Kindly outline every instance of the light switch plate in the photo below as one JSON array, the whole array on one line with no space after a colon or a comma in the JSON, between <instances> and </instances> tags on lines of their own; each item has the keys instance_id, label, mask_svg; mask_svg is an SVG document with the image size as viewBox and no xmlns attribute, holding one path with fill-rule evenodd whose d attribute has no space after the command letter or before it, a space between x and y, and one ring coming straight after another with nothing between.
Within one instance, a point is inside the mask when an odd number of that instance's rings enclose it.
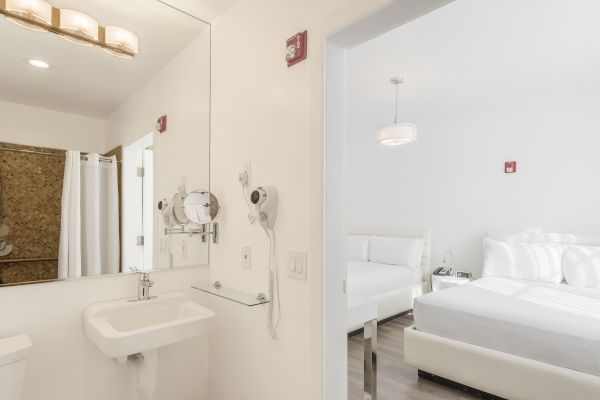
<instances>
[{"instance_id":1,"label":"light switch plate","mask_svg":"<svg viewBox=\"0 0 600 400\"><path fill-rule=\"evenodd\" d=\"M242 247L241 256L241 267L244 269L251 269L251 247L249 246L244 246Z\"/></svg>"},{"instance_id":2,"label":"light switch plate","mask_svg":"<svg viewBox=\"0 0 600 400\"><path fill-rule=\"evenodd\" d=\"M304 251L293 251L289 250L288 253L288 276L292 278L303 280L307 280L307 253Z\"/></svg>"}]
</instances>

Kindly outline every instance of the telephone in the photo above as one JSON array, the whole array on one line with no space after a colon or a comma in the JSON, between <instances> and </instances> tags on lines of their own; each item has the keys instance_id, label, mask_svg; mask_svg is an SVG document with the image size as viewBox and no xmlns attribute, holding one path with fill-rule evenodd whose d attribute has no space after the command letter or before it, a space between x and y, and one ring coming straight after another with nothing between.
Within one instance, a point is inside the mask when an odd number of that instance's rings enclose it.
<instances>
[{"instance_id":1,"label":"telephone","mask_svg":"<svg viewBox=\"0 0 600 400\"><path fill-rule=\"evenodd\" d=\"M443 276L449 276L453 275L453 271L451 267L439 267L435 269L433 273L434 275Z\"/></svg>"}]
</instances>

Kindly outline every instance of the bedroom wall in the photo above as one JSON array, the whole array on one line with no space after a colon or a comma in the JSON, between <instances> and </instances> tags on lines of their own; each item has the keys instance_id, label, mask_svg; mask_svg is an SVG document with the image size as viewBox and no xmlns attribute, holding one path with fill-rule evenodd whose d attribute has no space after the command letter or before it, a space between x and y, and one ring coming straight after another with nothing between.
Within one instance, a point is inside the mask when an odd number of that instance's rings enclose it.
<instances>
[{"instance_id":1,"label":"bedroom wall","mask_svg":"<svg viewBox=\"0 0 600 400\"><path fill-rule=\"evenodd\" d=\"M428 229L432 231L433 261L439 264L446 249L452 249L458 269L481 273L481 237L485 232L536 229L552 231L600 234L600 187L597 183L600 161L596 151L600 145L600 115L597 111L600 89L600 53L593 51L600 39L600 33L592 16L600 12L600 3L590 0L579 0L567 3L559 0L532 0L520 2L480 2L476 0L457 1L349 51L348 55L347 118L347 198L349 231L393 233L409 229ZM396 149L378 147L375 143L376 129L394 120L394 90L388 79L397 74L403 75L405 82L400 88L400 120L418 124L420 137L416 143ZM517 174L504 174L504 161L518 161Z\"/></svg>"}]
</instances>

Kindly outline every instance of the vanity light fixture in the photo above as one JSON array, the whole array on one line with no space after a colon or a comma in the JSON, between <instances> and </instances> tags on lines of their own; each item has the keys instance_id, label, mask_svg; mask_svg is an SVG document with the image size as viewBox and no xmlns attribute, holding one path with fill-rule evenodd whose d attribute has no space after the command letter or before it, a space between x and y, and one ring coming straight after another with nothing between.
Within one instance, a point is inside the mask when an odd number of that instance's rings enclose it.
<instances>
[{"instance_id":1,"label":"vanity light fixture","mask_svg":"<svg viewBox=\"0 0 600 400\"><path fill-rule=\"evenodd\" d=\"M44 25L51 25L52 21L52 6L47 2L43 0L4 0L0 2L0 10L6 11L5 14L10 21L28 29L39 31L45 31Z\"/></svg>"},{"instance_id":2,"label":"vanity light fixture","mask_svg":"<svg viewBox=\"0 0 600 400\"><path fill-rule=\"evenodd\" d=\"M51 66L47 63L43 61L34 59L27 60L29 61L27 62L32 66L43 69L47 69Z\"/></svg>"},{"instance_id":3,"label":"vanity light fixture","mask_svg":"<svg viewBox=\"0 0 600 400\"><path fill-rule=\"evenodd\" d=\"M391 82L395 87L396 104L395 111L395 118L393 124L384 127L379 130L377 134L377 142L381 145L391 147L396 147L413 142L417 140L417 126L410 123L404 123L398 122L398 87L405 81L400 77L392 77Z\"/></svg>"},{"instance_id":4,"label":"vanity light fixture","mask_svg":"<svg viewBox=\"0 0 600 400\"><path fill-rule=\"evenodd\" d=\"M100 26L96 20L84 13L69 9L60 9L52 7L46 0L0 0L0 13L6 16L8 20L26 28L38 31L45 31L57 34L74 43L89 46L98 46L110 54L123 58L134 58L139 52L138 38L135 34L123 28L112 26Z\"/></svg>"},{"instance_id":5,"label":"vanity light fixture","mask_svg":"<svg viewBox=\"0 0 600 400\"><path fill-rule=\"evenodd\" d=\"M60 36L69 41L78 44L86 46L93 46L94 42L97 42L99 37L99 27L98 22L91 17L81 12L69 9L60 9L59 28L62 32Z\"/></svg>"},{"instance_id":6,"label":"vanity light fixture","mask_svg":"<svg viewBox=\"0 0 600 400\"><path fill-rule=\"evenodd\" d=\"M105 26L105 43L112 47L104 47L103 50L115 56L125 58L133 58L132 54L137 54L138 50L138 37L131 32L123 28L115 26ZM115 48L121 51L114 51Z\"/></svg>"}]
</instances>

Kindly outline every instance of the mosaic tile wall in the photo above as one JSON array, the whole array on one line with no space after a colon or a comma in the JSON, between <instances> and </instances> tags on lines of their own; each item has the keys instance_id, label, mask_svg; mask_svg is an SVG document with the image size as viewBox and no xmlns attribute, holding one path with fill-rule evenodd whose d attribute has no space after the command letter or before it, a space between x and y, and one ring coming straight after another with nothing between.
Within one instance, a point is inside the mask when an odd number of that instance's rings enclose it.
<instances>
[{"instance_id":1,"label":"mosaic tile wall","mask_svg":"<svg viewBox=\"0 0 600 400\"><path fill-rule=\"evenodd\" d=\"M61 196L65 161L65 157L6 152L0 152L0 176L4 198L4 222L11 230L9 238L13 246L13 253L0 258L3 261L8 259L57 258L60 232ZM16 283L57 278L57 260L43 262L25 263L0 263L0 280L4 283ZM8 143L0 143L2 147L39 151L64 155L64 150L16 145Z\"/></svg>"},{"instance_id":2,"label":"mosaic tile wall","mask_svg":"<svg viewBox=\"0 0 600 400\"><path fill-rule=\"evenodd\" d=\"M22 153L0 152L0 177L4 198L3 214L4 222L11 230L9 238L13 246L12 254L0 257L0 283L12 284L25 282L56 279L58 271L58 251L60 236L61 202L65 161L65 150L0 143L1 147L39 151L56 154L61 156L38 155ZM14 259L34 259L51 257L51 261L8 263L3 261ZM115 148L110 154L121 160L121 148Z\"/></svg>"}]
</instances>

